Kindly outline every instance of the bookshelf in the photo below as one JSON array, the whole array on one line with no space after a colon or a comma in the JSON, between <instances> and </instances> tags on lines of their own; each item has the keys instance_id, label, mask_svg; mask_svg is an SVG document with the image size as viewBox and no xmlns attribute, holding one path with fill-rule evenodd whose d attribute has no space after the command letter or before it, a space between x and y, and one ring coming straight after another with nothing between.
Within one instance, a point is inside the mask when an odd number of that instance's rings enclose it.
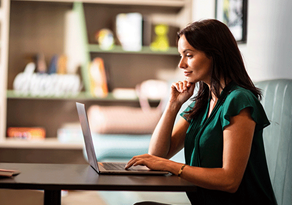
<instances>
[{"instance_id":1,"label":"bookshelf","mask_svg":"<svg viewBox=\"0 0 292 205\"><path fill-rule=\"evenodd\" d=\"M139 1L127 0L123 1L117 0L90 0L78 2L63 0L10 1L3 0L8 3L6 25L6 32L10 31L9 40L7 34L6 49L1 38L0 46L8 55L1 59L7 59L6 65L1 65L1 77L2 81L0 106L1 116L1 129L0 144L10 146L20 147L21 142L6 139L6 129L10 126L42 126L47 130L47 139L43 141L49 147L55 147L57 130L63 123L70 123L78 121L75 105L76 101L85 103L87 107L94 104L107 105L139 106L138 98L130 99L118 99L110 92L107 97L103 98L91 96L89 91L87 67L93 58L100 57L104 60L106 67L110 69L112 88L132 88L144 80L156 78L157 70L175 70L179 59L177 49L174 44L166 51L152 51L148 45L144 45L140 51L124 51L121 46L117 45L111 50L101 50L93 38L95 31L105 27L113 27L112 20L117 13L138 11L144 15L154 15L155 19L174 22L178 27L182 27L191 21L191 0L143 0ZM16 94L13 90L13 81L18 73L22 72L27 62L27 56L41 51L45 54L47 63L55 53L66 53L66 14L73 11L77 13L79 31L81 36L78 48L79 54L82 58L81 68L78 72L84 84L82 92L74 96L56 96L40 97ZM23 146L30 147L30 142L24 142ZM74 48L74 42L69 47ZM157 105L156 101L150 102ZM1 112L7 110L7 113Z\"/></svg>"}]
</instances>

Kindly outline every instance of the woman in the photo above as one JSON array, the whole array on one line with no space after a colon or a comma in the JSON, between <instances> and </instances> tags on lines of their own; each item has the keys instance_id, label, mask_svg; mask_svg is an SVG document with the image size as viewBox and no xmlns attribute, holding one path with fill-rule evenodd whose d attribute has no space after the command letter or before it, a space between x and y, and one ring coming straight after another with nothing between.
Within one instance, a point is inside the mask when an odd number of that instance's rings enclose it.
<instances>
[{"instance_id":1,"label":"woman","mask_svg":"<svg viewBox=\"0 0 292 205\"><path fill-rule=\"evenodd\" d=\"M144 165L154 170L165 170L177 175L195 184L198 188L196 192L187 194L192 204L225 204L243 204L247 205L256 204L272 205L276 203L267 168L262 137L263 129L270 124L259 101L262 95L252 82L247 73L236 41L226 25L216 20L203 20L191 24L178 33L178 50L181 56L179 64L186 78L184 81L175 83L171 86L171 96L164 113L155 130L151 139L149 150L149 154L133 157L128 163L126 168L137 165ZM196 82L199 84L199 90L192 104L181 115L182 117L174 127L173 125L177 114L182 104L192 96ZM185 150L186 165L168 160L184 147Z\"/></svg>"}]
</instances>

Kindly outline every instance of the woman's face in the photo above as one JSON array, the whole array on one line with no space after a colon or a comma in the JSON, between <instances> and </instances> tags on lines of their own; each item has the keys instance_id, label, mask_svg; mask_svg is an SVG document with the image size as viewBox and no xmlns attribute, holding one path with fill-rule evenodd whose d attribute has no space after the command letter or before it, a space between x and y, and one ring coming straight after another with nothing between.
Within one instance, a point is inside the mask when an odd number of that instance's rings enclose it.
<instances>
[{"instance_id":1,"label":"woman's face","mask_svg":"<svg viewBox=\"0 0 292 205\"><path fill-rule=\"evenodd\" d=\"M181 56L181 59L179 63L179 68L183 69L183 71L187 81L194 83L201 81L202 81L209 85L211 80L212 66L212 58L208 58L204 52L197 50L190 45L186 39L184 35L182 35L179 40L178 43L178 50Z\"/></svg>"}]
</instances>

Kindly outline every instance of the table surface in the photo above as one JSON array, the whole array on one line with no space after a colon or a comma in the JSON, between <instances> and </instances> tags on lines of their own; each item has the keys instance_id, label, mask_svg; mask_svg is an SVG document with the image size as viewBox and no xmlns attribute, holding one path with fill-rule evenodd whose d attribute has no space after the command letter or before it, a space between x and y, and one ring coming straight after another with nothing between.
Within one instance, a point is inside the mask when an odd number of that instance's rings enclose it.
<instances>
[{"instance_id":1,"label":"table surface","mask_svg":"<svg viewBox=\"0 0 292 205\"><path fill-rule=\"evenodd\" d=\"M30 163L32 164L18 163L0 163L0 169L16 169L21 171L20 174L11 178L0 178L0 188L17 189L27 189L50 190L108 190L117 191L121 190L126 191L195 191L197 186L179 177L170 174L165 176L133 175L98 175L88 164L38 164Z\"/></svg>"}]
</instances>

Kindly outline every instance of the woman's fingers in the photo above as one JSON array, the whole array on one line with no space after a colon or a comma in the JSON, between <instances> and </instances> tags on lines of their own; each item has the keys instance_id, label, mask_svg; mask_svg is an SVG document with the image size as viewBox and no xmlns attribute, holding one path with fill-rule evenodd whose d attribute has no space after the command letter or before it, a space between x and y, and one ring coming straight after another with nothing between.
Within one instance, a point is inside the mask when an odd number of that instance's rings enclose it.
<instances>
[{"instance_id":1,"label":"woman's fingers","mask_svg":"<svg viewBox=\"0 0 292 205\"><path fill-rule=\"evenodd\" d=\"M186 81L179 81L172 84L176 89L177 91L181 93L188 90L189 88L189 86L190 88L192 84L185 80Z\"/></svg>"},{"instance_id":2,"label":"woman's fingers","mask_svg":"<svg viewBox=\"0 0 292 205\"><path fill-rule=\"evenodd\" d=\"M168 162L170 161L163 158L152 155L146 154L142 155L141 155L133 157L127 164L125 167L125 169L129 169L132 166L142 165L147 167L152 170L162 170L167 171L166 166L165 166L167 161Z\"/></svg>"},{"instance_id":3,"label":"woman's fingers","mask_svg":"<svg viewBox=\"0 0 292 205\"><path fill-rule=\"evenodd\" d=\"M135 164L136 160L133 158L129 161L128 161L127 165L126 163L125 169L127 169L131 167Z\"/></svg>"},{"instance_id":4,"label":"woman's fingers","mask_svg":"<svg viewBox=\"0 0 292 205\"><path fill-rule=\"evenodd\" d=\"M144 165L144 160L141 159L148 157L147 155L149 154L145 154L145 155L134 156L127 164L125 167L125 169L127 169L131 167L131 166Z\"/></svg>"}]
</instances>

